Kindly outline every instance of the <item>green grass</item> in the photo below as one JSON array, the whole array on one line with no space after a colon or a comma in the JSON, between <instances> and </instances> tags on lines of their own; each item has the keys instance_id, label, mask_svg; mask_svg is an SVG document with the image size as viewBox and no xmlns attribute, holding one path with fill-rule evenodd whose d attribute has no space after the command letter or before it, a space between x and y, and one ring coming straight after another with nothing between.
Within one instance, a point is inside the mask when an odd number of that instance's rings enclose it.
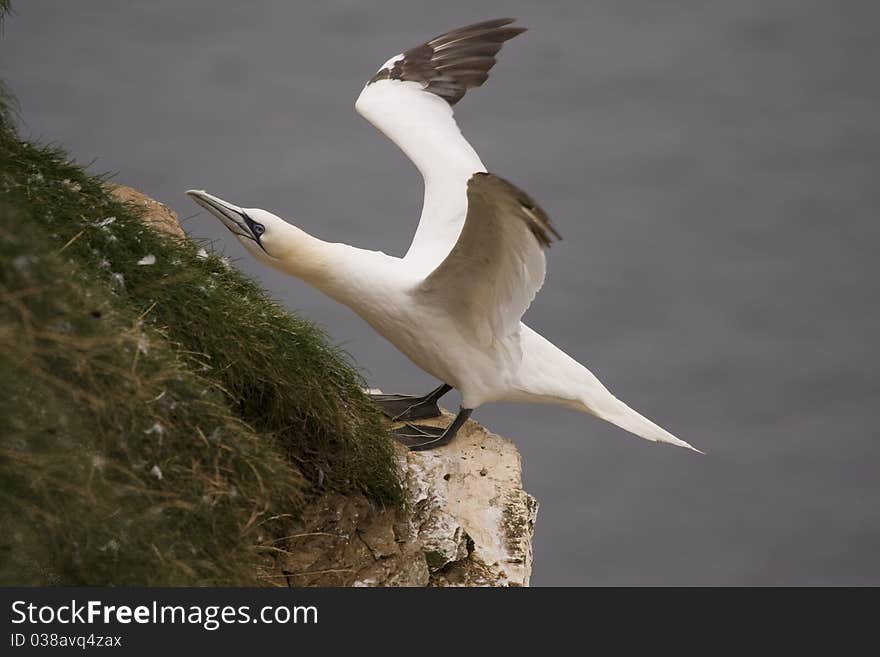
<instances>
[{"instance_id":1,"label":"green grass","mask_svg":"<svg viewBox=\"0 0 880 657\"><path fill-rule=\"evenodd\" d=\"M269 548L262 547L281 534L309 496L322 489L360 491L379 504L400 504L401 492L392 444L381 418L362 392L363 382L345 354L330 345L319 328L284 311L252 282L216 255L200 253L199 245L158 234L142 225L137 208L114 201L98 178L68 160L64 152L18 139L5 112L0 114L0 174L0 415L4 420L0 449L0 584L235 584L259 582ZM147 254L156 257L153 266L136 264Z\"/></svg>"}]
</instances>

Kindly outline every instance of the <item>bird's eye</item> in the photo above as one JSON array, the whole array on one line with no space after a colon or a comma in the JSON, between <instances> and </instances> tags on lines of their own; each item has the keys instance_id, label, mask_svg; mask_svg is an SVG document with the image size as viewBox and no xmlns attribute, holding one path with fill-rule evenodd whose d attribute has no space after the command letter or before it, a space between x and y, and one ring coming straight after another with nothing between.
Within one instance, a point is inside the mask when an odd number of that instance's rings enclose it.
<instances>
[{"instance_id":1,"label":"bird's eye","mask_svg":"<svg viewBox=\"0 0 880 657\"><path fill-rule=\"evenodd\" d=\"M258 237L264 234L265 230L264 226L262 224L256 223L253 226L253 230L254 234Z\"/></svg>"}]
</instances>

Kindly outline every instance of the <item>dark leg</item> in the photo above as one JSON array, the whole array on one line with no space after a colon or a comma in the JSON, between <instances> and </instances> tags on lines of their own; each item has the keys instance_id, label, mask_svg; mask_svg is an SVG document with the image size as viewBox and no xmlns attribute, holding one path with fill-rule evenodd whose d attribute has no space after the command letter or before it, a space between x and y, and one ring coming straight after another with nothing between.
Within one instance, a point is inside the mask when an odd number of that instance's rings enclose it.
<instances>
[{"instance_id":1,"label":"dark leg","mask_svg":"<svg viewBox=\"0 0 880 657\"><path fill-rule=\"evenodd\" d=\"M437 403L440 398L453 388L445 383L425 396L401 395L371 394L371 399L379 406L383 413L395 421L406 420L426 419L440 416L441 412Z\"/></svg>"},{"instance_id":2,"label":"dark leg","mask_svg":"<svg viewBox=\"0 0 880 657\"><path fill-rule=\"evenodd\" d=\"M406 424L398 429L393 430L392 435L400 442L414 451L421 451L433 449L450 443L460 428L472 413L472 409L461 408L458 414L450 425L446 428L435 427L420 425Z\"/></svg>"}]
</instances>

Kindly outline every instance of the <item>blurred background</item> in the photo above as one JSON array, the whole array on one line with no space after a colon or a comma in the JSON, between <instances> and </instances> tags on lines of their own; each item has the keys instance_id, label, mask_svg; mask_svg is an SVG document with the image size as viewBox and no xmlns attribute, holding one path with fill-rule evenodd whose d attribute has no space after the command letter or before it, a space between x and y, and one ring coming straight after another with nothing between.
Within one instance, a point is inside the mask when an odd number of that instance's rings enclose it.
<instances>
[{"instance_id":1,"label":"blurred background","mask_svg":"<svg viewBox=\"0 0 880 657\"><path fill-rule=\"evenodd\" d=\"M455 109L460 126L490 169L523 187L544 206L565 238L550 250L547 282L524 320L593 370L621 398L680 437L709 452L704 456L645 442L592 418L555 407L496 404L478 409L475 419L515 442L523 455L525 487L540 500L532 585L880 585L880 436L874 416L880 406L880 313L877 252L880 239L880 5L871 1L795 0L593 0L585 2L422 2L154 0L148 3L16 1L0 42L0 73L21 101L24 136L60 142L95 172L119 172L115 180L135 187L177 209L192 236L212 239L287 307L321 324L354 356L371 383L388 391L422 393L436 385L347 309L251 259L218 222L186 199L184 189L200 187L243 206L267 208L323 239L404 255L421 210L421 177L400 151L354 113L353 103L364 83L388 57L451 28L498 16L518 16L529 31L506 45L487 85L470 93Z\"/></svg>"}]
</instances>

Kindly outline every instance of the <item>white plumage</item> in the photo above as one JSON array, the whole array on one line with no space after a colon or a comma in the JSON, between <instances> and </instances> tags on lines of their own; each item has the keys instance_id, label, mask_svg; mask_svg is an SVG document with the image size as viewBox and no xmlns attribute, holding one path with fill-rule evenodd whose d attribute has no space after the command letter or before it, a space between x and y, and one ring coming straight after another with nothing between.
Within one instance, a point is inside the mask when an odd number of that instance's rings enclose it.
<instances>
[{"instance_id":1,"label":"white plumage","mask_svg":"<svg viewBox=\"0 0 880 657\"><path fill-rule=\"evenodd\" d=\"M584 367L520 321L544 281L546 266L545 252L556 233L542 209L520 189L489 173L456 124L452 107L470 88L483 84L503 42L524 31L504 18L454 30L387 60L356 100L356 110L398 146L418 168L424 179L424 206L411 247L403 258L321 241L262 209L243 209L201 191L189 191L195 200L219 217L257 259L308 282L357 313L420 368L461 392L463 412L444 437L413 425L402 431L409 444L419 449L449 441L471 410L485 403L500 400L552 403L590 413L646 439L694 449L618 400Z\"/></svg>"}]
</instances>

